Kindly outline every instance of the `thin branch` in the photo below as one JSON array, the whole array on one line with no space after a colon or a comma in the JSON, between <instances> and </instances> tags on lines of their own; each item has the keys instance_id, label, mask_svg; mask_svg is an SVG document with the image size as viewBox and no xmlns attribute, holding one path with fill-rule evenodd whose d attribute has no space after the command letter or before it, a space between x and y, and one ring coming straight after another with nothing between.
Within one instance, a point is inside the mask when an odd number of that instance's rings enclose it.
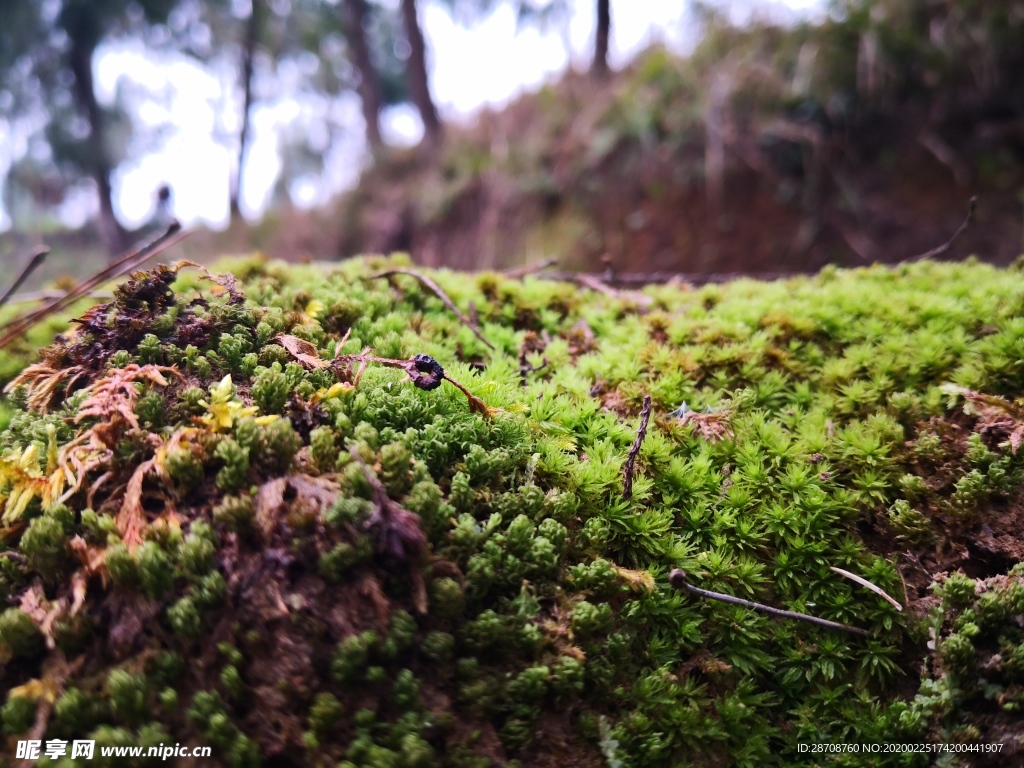
<instances>
[{"instance_id":1,"label":"thin branch","mask_svg":"<svg viewBox=\"0 0 1024 768\"><path fill-rule=\"evenodd\" d=\"M955 151L934 132L926 130L917 136L917 142L934 156L937 160L950 169L957 184L961 186L968 186L970 179L970 172L965 164L957 155Z\"/></svg>"},{"instance_id":2,"label":"thin branch","mask_svg":"<svg viewBox=\"0 0 1024 768\"><path fill-rule=\"evenodd\" d=\"M104 282L113 279L139 266L145 261L160 253L183 238L188 233L180 233L181 227L179 222L173 221L164 232L152 241L137 250L128 252L89 278L61 297L54 300L40 308L19 317L0 328L0 350L7 346L43 319L63 310Z\"/></svg>"},{"instance_id":3,"label":"thin branch","mask_svg":"<svg viewBox=\"0 0 1024 768\"><path fill-rule=\"evenodd\" d=\"M501 274L505 277L513 279L518 279L541 271L557 264L558 258L549 258L542 261L513 268L502 271Z\"/></svg>"},{"instance_id":4,"label":"thin branch","mask_svg":"<svg viewBox=\"0 0 1024 768\"><path fill-rule=\"evenodd\" d=\"M968 212L964 221L960 227L947 242L931 250L913 257L903 260L907 263L911 263L927 259L931 259L944 254L949 251L954 244L969 228L973 221L976 209L977 201L977 195L970 197Z\"/></svg>"},{"instance_id":5,"label":"thin branch","mask_svg":"<svg viewBox=\"0 0 1024 768\"><path fill-rule=\"evenodd\" d=\"M15 304L30 303L40 301L50 301L62 298L69 293L64 290L49 289L22 293L12 295L8 301L11 305ZM103 298L108 299L113 298L113 291L90 291L87 295L94 298Z\"/></svg>"},{"instance_id":6,"label":"thin branch","mask_svg":"<svg viewBox=\"0 0 1024 768\"><path fill-rule=\"evenodd\" d=\"M650 417L652 402L650 395L645 395L643 407L640 414L640 425L635 439L630 449L624 469L623 492L623 498L627 500L631 498L635 468L635 463L640 451L647 430Z\"/></svg>"},{"instance_id":7,"label":"thin branch","mask_svg":"<svg viewBox=\"0 0 1024 768\"><path fill-rule=\"evenodd\" d=\"M847 578L876 593L895 607L898 612L904 609L901 604L876 585L857 575L838 567L831 566L830 570Z\"/></svg>"},{"instance_id":8,"label":"thin branch","mask_svg":"<svg viewBox=\"0 0 1024 768\"><path fill-rule=\"evenodd\" d=\"M844 631L866 636L870 634L865 630L812 616L795 612L778 609L766 605L720 593L698 588L689 583L684 572L680 569L674 569L668 577L673 587L710 599L745 607L779 617L799 620L815 624L826 628Z\"/></svg>"},{"instance_id":9,"label":"thin branch","mask_svg":"<svg viewBox=\"0 0 1024 768\"><path fill-rule=\"evenodd\" d=\"M604 280L592 274L584 273L571 273L567 278L589 289L603 294L617 300L631 300L643 306L647 306L653 302L653 298L644 294L616 289L607 284Z\"/></svg>"},{"instance_id":10,"label":"thin branch","mask_svg":"<svg viewBox=\"0 0 1024 768\"><path fill-rule=\"evenodd\" d=\"M401 268L395 268L370 276L370 280L385 278L397 274L403 274L411 276L418 280L445 304L447 308L453 312L463 324L473 332L475 336L491 350L495 349L494 345L485 338L468 317L457 308L451 299L437 283L427 276L413 269Z\"/></svg>"},{"instance_id":11,"label":"thin branch","mask_svg":"<svg viewBox=\"0 0 1024 768\"><path fill-rule=\"evenodd\" d=\"M866 235L862 229L854 229L847 225L838 215L832 214L827 217L828 221L839 234L860 261L869 264L877 260L881 249Z\"/></svg>"},{"instance_id":12,"label":"thin branch","mask_svg":"<svg viewBox=\"0 0 1024 768\"><path fill-rule=\"evenodd\" d=\"M723 283L745 278L766 281L812 276L815 273L786 271L760 272L742 272L690 273L660 271L645 273L627 273L617 272L612 281L603 280L600 275L562 271L540 273L539 278L561 281L583 282L589 278L597 278L607 289L616 286L643 286L651 284L662 284L675 282L697 286L712 283Z\"/></svg>"},{"instance_id":13,"label":"thin branch","mask_svg":"<svg viewBox=\"0 0 1024 768\"><path fill-rule=\"evenodd\" d=\"M50 252L49 248L45 246L41 246L36 248L32 253L26 265L18 275L13 282L0 297L0 306L3 306L9 300L11 296L24 282L29 276L45 259Z\"/></svg>"}]
</instances>

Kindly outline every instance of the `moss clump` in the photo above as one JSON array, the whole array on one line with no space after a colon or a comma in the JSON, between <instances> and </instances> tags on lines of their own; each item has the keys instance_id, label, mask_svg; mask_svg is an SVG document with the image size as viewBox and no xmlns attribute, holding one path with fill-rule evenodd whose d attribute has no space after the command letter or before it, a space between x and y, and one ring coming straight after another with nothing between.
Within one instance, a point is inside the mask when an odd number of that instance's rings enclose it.
<instances>
[{"instance_id":1,"label":"moss clump","mask_svg":"<svg viewBox=\"0 0 1024 768\"><path fill-rule=\"evenodd\" d=\"M43 637L39 629L27 613L19 609L11 608L0 613L0 652L8 658L31 657L43 651Z\"/></svg>"},{"instance_id":2,"label":"moss clump","mask_svg":"<svg viewBox=\"0 0 1024 768\"><path fill-rule=\"evenodd\" d=\"M17 733L55 655L72 646L88 660L63 680L46 736L87 732L103 743L203 737L221 764L245 766L302 756L304 763L363 766L537 764L564 758L557 740L537 737L551 716L568 718L573 754L645 768L683 764L792 765L809 741L985 739L1021 704L1024 589L1011 565L1023 467L1014 443L1024 431L1021 355L1024 278L985 266L918 264L893 270L874 268L769 284L745 281L693 291L648 287L645 302L584 294L558 282L438 275L457 303L474 302L493 352L430 295L369 278L383 263L353 260L332 269L256 264L241 281L213 275L220 287L162 268L135 276L17 381L0 447L1 580L10 605L0 617L7 696L3 727ZM695 586L862 628L868 636L836 632L681 593L668 582L674 568L682 568ZM910 564L955 573L961 551L984 552L988 572L948 576L932 593ZM518 362L527 329L546 336L548 366L522 379ZM623 475L646 394L653 414L635 460L632 495L624 499ZM421 388L412 352L432 357L470 395L443 381ZM903 612L832 568L853 572L909 606ZM901 699L896 681L924 664L917 698ZM69 395L62 370L82 371Z\"/></svg>"}]
</instances>

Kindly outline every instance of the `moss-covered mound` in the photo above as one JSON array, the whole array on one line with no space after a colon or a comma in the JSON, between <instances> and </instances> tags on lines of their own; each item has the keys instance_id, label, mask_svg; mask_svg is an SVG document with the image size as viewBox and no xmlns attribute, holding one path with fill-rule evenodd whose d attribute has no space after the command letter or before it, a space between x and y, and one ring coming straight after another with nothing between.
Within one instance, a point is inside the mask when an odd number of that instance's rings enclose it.
<instances>
[{"instance_id":1,"label":"moss-covered mound","mask_svg":"<svg viewBox=\"0 0 1024 768\"><path fill-rule=\"evenodd\" d=\"M92 309L13 383L8 428L0 435L2 727L10 752L18 739L96 739L96 765L147 764L99 753L110 745L209 745L216 764L343 766L683 766L1008 764L1024 753L1018 708L1024 704L1024 558L1021 453L1024 382L1024 275L974 264L832 272L782 283L741 282L695 290L677 284L620 294L530 278L435 274L465 322L413 275L375 276L397 262L371 259L329 267L237 262L226 276L163 268L133 276L108 304ZM842 623L866 635L779 617L672 588L673 568L701 588ZM799 744L953 743L951 754L804 754ZM652 399L645 436L637 438L647 395Z\"/></svg>"}]
</instances>

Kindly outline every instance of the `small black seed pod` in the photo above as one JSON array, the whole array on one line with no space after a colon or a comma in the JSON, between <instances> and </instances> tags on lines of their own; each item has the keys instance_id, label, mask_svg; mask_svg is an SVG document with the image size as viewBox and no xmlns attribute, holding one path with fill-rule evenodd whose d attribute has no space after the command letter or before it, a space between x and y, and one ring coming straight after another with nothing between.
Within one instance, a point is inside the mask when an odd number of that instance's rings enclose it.
<instances>
[{"instance_id":1,"label":"small black seed pod","mask_svg":"<svg viewBox=\"0 0 1024 768\"><path fill-rule=\"evenodd\" d=\"M423 390L433 390L440 386L445 374L443 367L432 357L422 354L414 355L406 369L415 386Z\"/></svg>"}]
</instances>

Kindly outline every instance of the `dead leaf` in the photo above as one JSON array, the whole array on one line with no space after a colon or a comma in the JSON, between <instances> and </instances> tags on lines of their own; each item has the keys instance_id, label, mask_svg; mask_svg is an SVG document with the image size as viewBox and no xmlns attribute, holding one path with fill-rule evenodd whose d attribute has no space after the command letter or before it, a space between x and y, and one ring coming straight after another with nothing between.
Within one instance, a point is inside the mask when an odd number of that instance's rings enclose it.
<instances>
[{"instance_id":1,"label":"dead leaf","mask_svg":"<svg viewBox=\"0 0 1024 768\"><path fill-rule=\"evenodd\" d=\"M653 593L655 585L654 579L650 572L646 570L632 570L620 567L615 568L618 577L633 591L649 594Z\"/></svg>"},{"instance_id":2,"label":"dead leaf","mask_svg":"<svg viewBox=\"0 0 1024 768\"><path fill-rule=\"evenodd\" d=\"M8 694L8 698L26 698L34 701L38 701L42 700L51 703L55 701L60 689L51 680L39 679L32 679L26 683L11 689Z\"/></svg>"},{"instance_id":3,"label":"dead leaf","mask_svg":"<svg viewBox=\"0 0 1024 768\"><path fill-rule=\"evenodd\" d=\"M309 367L321 369L328 367L331 362L320 358L318 349L312 343L292 335L282 333L276 336L275 340L297 359L301 363Z\"/></svg>"},{"instance_id":4,"label":"dead leaf","mask_svg":"<svg viewBox=\"0 0 1024 768\"><path fill-rule=\"evenodd\" d=\"M100 576L104 589L109 583L110 574L105 565L106 549L89 544L80 536L75 536L69 542L70 548L83 567L76 573L81 573L86 579L95 575Z\"/></svg>"},{"instance_id":5,"label":"dead leaf","mask_svg":"<svg viewBox=\"0 0 1024 768\"><path fill-rule=\"evenodd\" d=\"M984 435L988 434L998 439L1003 438L1001 446L1008 446L1014 456L1024 441L1024 407L1020 404L998 396L981 393L955 385L949 384L941 387L946 393L963 396L966 401L963 408L965 414L977 416L979 420L976 427L978 433Z\"/></svg>"},{"instance_id":6,"label":"dead leaf","mask_svg":"<svg viewBox=\"0 0 1024 768\"><path fill-rule=\"evenodd\" d=\"M142 506L142 489L146 474L155 467L155 459L149 459L138 466L129 481L127 487L120 511L116 520L118 528L129 551L133 551L142 541L142 534L146 525L146 518Z\"/></svg>"},{"instance_id":7,"label":"dead leaf","mask_svg":"<svg viewBox=\"0 0 1024 768\"><path fill-rule=\"evenodd\" d=\"M473 412L479 413L489 419L494 417L498 413L502 412L502 409L490 407L480 398L467 392L467 397L470 409Z\"/></svg>"},{"instance_id":8,"label":"dead leaf","mask_svg":"<svg viewBox=\"0 0 1024 768\"><path fill-rule=\"evenodd\" d=\"M255 501L256 520L264 534L268 536L272 533L279 519L281 509L285 503L284 497L289 487L296 496L293 506L296 512L306 511L313 515L321 516L334 504L339 492L338 484L326 478L299 474L295 474L266 482L259 488Z\"/></svg>"},{"instance_id":9,"label":"dead leaf","mask_svg":"<svg viewBox=\"0 0 1024 768\"><path fill-rule=\"evenodd\" d=\"M37 625L41 625L47 616L48 605L43 588L40 582L36 581L22 594L19 605L20 610L28 615Z\"/></svg>"},{"instance_id":10,"label":"dead leaf","mask_svg":"<svg viewBox=\"0 0 1024 768\"><path fill-rule=\"evenodd\" d=\"M255 501L256 520L265 535L269 535L276 525L279 511L284 501L284 495L287 485L287 478L277 478L260 486Z\"/></svg>"},{"instance_id":11,"label":"dead leaf","mask_svg":"<svg viewBox=\"0 0 1024 768\"><path fill-rule=\"evenodd\" d=\"M729 423L730 414L726 411L719 411L708 413L700 413L693 411L687 411L680 419L680 424L691 424L700 432L703 437L713 443L732 436L733 432Z\"/></svg>"},{"instance_id":12,"label":"dead leaf","mask_svg":"<svg viewBox=\"0 0 1024 768\"><path fill-rule=\"evenodd\" d=\"M37 580L22 594L19 607L25 613L35 622L44 637L47 648L52 650L56 647L54 635L54 628L57 621L67 610L67 601L63 599L52 601L47 600L41 583Z\"/></svg>"},{"instance_id":13,"label":"dead leaf","mask_svg":"<svg viewBox=\"0 0 1024 768\"><path fill-rule=\"evenodd\" d=\"M87 579L84 572L80 569L73 574L71 579L73 599L70 611L70 615L76 615L84 603L87 591Z\"/></svg>"},{"instance_id":14,"label":"dead leaf","mask_svg":"<svg viewBox=\"0 0 1024 768\"><path fill-rule=\"evenodd\" d=\"M380 630L386 630L390 619L390 605L378 580L371 575L366 574L362 579L359 588L362 595L367 598L374 611Z\"/></svg>"}]
</instances>

